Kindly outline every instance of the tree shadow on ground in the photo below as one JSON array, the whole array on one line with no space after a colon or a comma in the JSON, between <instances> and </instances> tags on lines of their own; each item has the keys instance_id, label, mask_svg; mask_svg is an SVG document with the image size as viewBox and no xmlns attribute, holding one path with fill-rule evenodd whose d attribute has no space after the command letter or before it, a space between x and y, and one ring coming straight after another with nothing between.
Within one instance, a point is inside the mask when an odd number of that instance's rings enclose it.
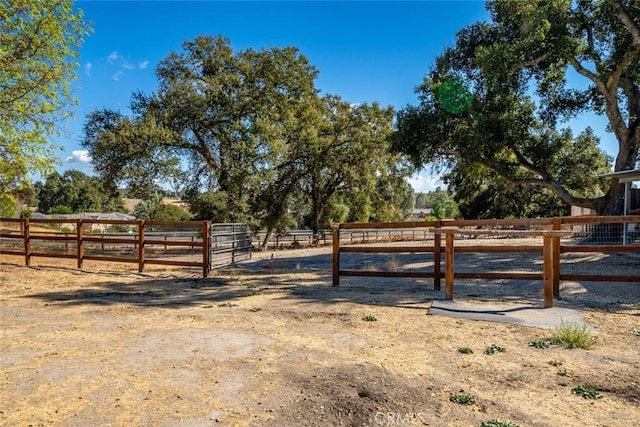
<instances>
[{"instance_id":1,"label":"tree shadow on ground","mask_svg":"<svg viewBox=\"0 0 640 427\"><path fill-rule=\"evenodd\" d=\"M309 302L331 303L347 301L368 305L380 305L427 309L433 299L444 299L444 278L441 279L441 291L435 291L432 278L419 279L364 277L341 277L339 287L331 287L331 253L304 257L281 257L274 260L261 260L242 263L243 275L253 276L255 280L262 280L262 271L272 268L279 273L274 277L265 279L265 283L280 283L284 280L295 284L294 277L284 278L292 272L287 269L296 267L304 271L307 266L321 274L322 278L317 285L293 286L290 294L283 297ZM640 283L610 282L582 282L561 282L560 297L556 297L555 304L560 307L584 309L625 310L636 310L640 301ZM543 280L479 279L455 279L454 298L490 302L516 303L542 306L544 302ZM462 253L456 255L456 272L469 272L516 271L542 274L542 257L539 253L497 254L478 254ZM433 254L353 254L341 258L341 269L360 269L372 271L371 265L381 271L390 266L402 271L433 271ZM589 261L577 263L575 259L570 259L574 272L595 272ZM616 254L603 255L600 262L611 267L620 264ZM607 273L596 269L596 273Z\"/></svg>"},{"instance_id":2,"label":"tree shadow on ground","mask_svg":"<svg viewBox=\"0 0 640 427\"><path fill-rule=\"evenodd\" d=\"M62 305L106 305L125 304L139 306L175 308L239 301L248 296L274 294L279 299L301 303L335 304L348 302L365 305L398 307L414 309L428 309L433 299L444 299L444 279L440 280L442 290L435 291L432 278L419 279L364 277L342 277L339 286L332 287L331 254L315 254L302 257L280 254L276 259L249 260L232 267L220 269L215 277L205 278L177 276L159 277L148 274L139 275L129 272L120 275L130 280L99 281L77 288L33 294L25 296ZM585 309L604 309L613 311L635 309L640 302L640 285L631 283L562 282L561 295L556 301L556 306ZM455 279L454 298L484 302L499 302L526 304L541 306L544 300L542 280L509 280ZM518 271L541 272L540 254L505 254L501 259L492 253L473 258L470 254L460 254L456 258L456 267L460 271L501 271L510 266L513 271L516 259ZM432 271L432 255L430 267L428 254L406 254L410 257L394 257L400 264L402 271ZM385 267L391 257L379 254L367 254L361 258L354 257L342 263L342 268L357 269L371 265Z\"/></svg>"}]
</instances>

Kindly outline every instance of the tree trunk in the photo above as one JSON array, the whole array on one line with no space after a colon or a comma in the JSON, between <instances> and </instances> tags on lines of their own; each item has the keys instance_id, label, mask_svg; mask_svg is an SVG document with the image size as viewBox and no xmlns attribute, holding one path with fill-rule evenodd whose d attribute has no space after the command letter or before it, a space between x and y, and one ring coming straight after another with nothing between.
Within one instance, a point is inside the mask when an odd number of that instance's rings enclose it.
<instances>
[{"instance_id":1,"label":"tree trunk","mask_svg":"<svg viewBox=\"0 0 640 427\"><path fill-rule=\"evenodd\" d=\"M619 141L619 151L616 160L614 170L617 172L631 170L635 168L638 157L638 152L640 145L640 126L636 126L635 132L628 132L628 137L626 141ZM598 209L598 215L623 215L625 207L624 203L625 191L625 186L619 183L618 179L611 179L609 189L606 197L607 201L606 205L602 206L602 210Z\"/></svg>"},{"instance_id":2,"label":"tree trunk","mask_svg":"<svg viewBox=\"0 0 640 427\"><path fill-rule=\"evenodd\" d=\"M269 226L266 233L262 243L261 246L261 251L265 252L268 248L268 245L270 241L273 234L274 228L273 226Z\"/></svg>"}]
</instances>

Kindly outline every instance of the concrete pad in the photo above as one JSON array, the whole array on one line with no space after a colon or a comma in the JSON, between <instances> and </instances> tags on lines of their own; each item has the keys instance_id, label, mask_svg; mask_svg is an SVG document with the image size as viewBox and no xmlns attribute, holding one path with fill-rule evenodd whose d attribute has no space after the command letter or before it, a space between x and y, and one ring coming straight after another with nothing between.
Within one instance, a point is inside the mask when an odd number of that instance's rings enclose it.
<instances>
[{"instance_id":1,"label":"concrete pad","mask_svg":"<svg viewBox=\"0 0 640 427\"><path fill-rule=\"evenodd\" d=\"M561 327L563 323L584 324L592 334L598 332L589 324L578 310L557 307L547 308L532 305L496 302L482 302L439 300L434 300L431 307L428 311L428 315L437 315L455 318L515 324L546 329L553 329Z\"/></svg>"}]
</instances>

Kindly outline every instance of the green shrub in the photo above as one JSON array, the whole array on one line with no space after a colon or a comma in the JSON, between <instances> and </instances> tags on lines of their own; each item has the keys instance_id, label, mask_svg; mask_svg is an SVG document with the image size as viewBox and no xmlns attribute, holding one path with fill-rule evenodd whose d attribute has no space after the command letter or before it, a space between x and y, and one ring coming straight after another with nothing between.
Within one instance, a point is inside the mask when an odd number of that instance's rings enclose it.
<instances>
[{"instance_id":1,"label":"green shrub","mask_svg":"<svg viewBox=\"0 0 640 427\"><path fill-rule=\"evenodd\" d=\"M475 403L475 398L472 396L461 394L455 394L450 397L450 401L454 403L465 405L471 405Z\"/></svg>"},{"instance_id":2,"label":"green shrub","mask_svg":"<svg viewBox=\"0 0 640 427\"><path fill-rule=\"evenodd\" d=\"M16 208L17 206L15 198L9 194L0 194L0 218L11 218L16 212Z\"/></svg>"},{"instance_id":3,"label":"green shrub","mask_svg":"<svg viewBox=\"0 0 640 427\"><path fill-rule=\"evenodd\" d=\"M73 212L72 208L68 206L62 205L57 205L50 209L48 213L51 214L72 214Z\"/></svg>"},{"instance_id":4,"label":"green shrub","mask_svg":"<svg viewBox=\"0 0 640 427\"><path fill-rule=\"evenodd\" d=\"M582 397L586 399L597 399L603 397L600 393L592 387L587 385L579 385L581 386L574 387L571 391L573 394Z\"/></svg>"},{"instance_id":5,"label":"green shrub","mask_svg":"<svg viewBox=\"0 0 640 427\"><path fill-rule=\"evenodd\" d=\"M596 340L589 332L587 324L581 323L566 323L563 321L560 327L555 330L552 334L554 343L562 345L569 349L581 348L582 349L589 349L595 344Z\"/></svg>"},{"instance_id":6,"label":"green shrub","mask_svg":"<svg viewBox=\"0 0 640 427\"><path fill-rule=\"evenodd\" d=\"M537 341L533 341L529 343L529 346L540 349L548 348L553 342L552 341L544 340L539 340Z\"/></svg>"},{"instance_id":7,"label":"green shrub","mask_svg":"<svg viewBox=\"0 0 640 427\"><path fill-rule=\"evenodd\" d=\"M484 353L488 355L492 355L499 352L506 352L506 348L495 345L497 344L492 344L491 346L486 349Z\"/></svg>"}]
</instances>

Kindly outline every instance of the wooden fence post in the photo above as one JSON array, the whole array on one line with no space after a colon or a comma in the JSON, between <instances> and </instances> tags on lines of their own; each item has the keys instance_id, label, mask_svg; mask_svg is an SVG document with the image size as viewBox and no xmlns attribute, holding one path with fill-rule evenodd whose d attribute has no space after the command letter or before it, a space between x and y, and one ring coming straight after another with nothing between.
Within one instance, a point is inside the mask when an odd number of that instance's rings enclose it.
<instances>
[{"instance_id":1,"label":"wooden fence post","mask_svg":"<svg viewBox=\"0 0 640 427\"><path fill-rule=\"evenodd\" d=\"M333 286L339 286L340 255L340 224L335 224L333 230L333 257L332 268Z\"/></svg>"},{"instance_id":2,"label":"wooden fence post","mask_svg":"<svg viewBox=\"0 0 640 427\"><path fill-rule=\"evenodd\" d=\"M28 218L24 218L24 240L25 260L25 264L26 266L30 266L31 260L30 262L31 256L30 239L29 220Z\"/></svg>"},{"instance_id":3,"label":"wooden fence post","mask_svg":"<svg viewBox=\"0 0 640 427\"><path fill-rule=\"evenodd\" d=\"M434 262L434 290L439 291L441 290L441 234L437 232L434 236L434 256L433 254ZM435 228L440 228L441 224L439 220Z\"/></svg>"},{"instance_id":4,"label":"wooden fence post","mask_svg":"<svg viewBox=\"0 0 640 427\"><path fill-rule=\"evenodd\" d=\"M549 235L543 235L543 275L544 297L544 307L547 308L553 307L554 289L554 277L553 260L554 238Z\"/></svg>"},{"instance_id":5,"label":"wooden fence post","mask_svg":"<svg viewBox=\"0 0 640 427\"><path fill-rule=\"evenodd\" d=\"M446 233L445 260L445 298L448 300L453 300L454 276L454 234L455 233L451 232Z\"/></svg>"},{"instance_id":6,"label":"wooden fence post","mask_svg":"<svg viewBox=\"0 0 640 427\"><path fill-rule=\"evenodd\" d=\"M145 250L144 245L145 241L144 232L144 227L145 221L141 219L138 223L138 262L139 272L143 272L145 259Z\"/></svg>"},{"instance_id":7,"label":"wooden fence post","mask_svg":"<svg viewBox=\"0 0 640 427\"><path fill-rule=\"evenodd\" d=\"M554 297L559 297L560 295L560 236L554 236L553 241L553 293ZM561 230L562 219L558 217L553 219L553 230Z\"/></svg>"},{"instance_id":8,"label":"wooden fence post","mask_svg":"<svg viewBox=\"0 0 640 427\"><path fill-rule=\"evenodd\" d=\"M210 248L211 250L209 239L210 228L210 224L207 220L203 222L202 237L202 241L203 245L202 249L203 253L203 278L207 278L210 267Z\"/></svg>"},{"instance_id":9,"label":"wooden fence post","mask_svg":"<svg viewBox=\"0 0 640 427\"><path fill-rule=\"evenodd\" d=\"M76 234L77 256L77 264L78 268L82 268L83 266L84 253L83 240L83 223L82 219L78 219L76 225Z\"/></svg>"}]
</instances>

